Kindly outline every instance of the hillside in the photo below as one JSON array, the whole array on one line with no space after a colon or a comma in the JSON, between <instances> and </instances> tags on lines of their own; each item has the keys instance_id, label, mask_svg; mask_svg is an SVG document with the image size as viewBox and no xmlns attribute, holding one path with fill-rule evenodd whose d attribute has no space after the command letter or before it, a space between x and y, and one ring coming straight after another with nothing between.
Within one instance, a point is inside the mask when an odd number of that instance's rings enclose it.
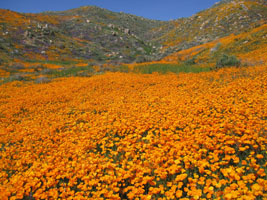
<instances>
[{"instance_id":1,"label":"hillside","mask_svg":"<svg viewBox=\"0 0 267 200\"><path fill-rule=\"evenodd\" d=\"M179 62L177 63L186 62L193 62L196 64L211 64L215 65L216 62L220 56L224 54L233 55L237 56L241 61L242 65L248 65L267 64L267 25L265 24L258 27L242 33L236 35L234 34L229 35L204 44L195 46L191 48L179 51L169 55L162 59L163 62Z\"/></svg>"},{"instance_id":2,"label":"hillside","mask_svg":"<svg viewBox=\"0 0 267 200\"><path fill-rule=\"evenodd\" d=\"M78 60L94 60L98 62L106 62L112 60L118 62L134 62L139 56L146 57L151 57L157 48L147 41L148 36L144 33L151 29L160 26L166 22L154 21L131 15L122 13L116 13L100 8L88 6L62 12L49 12L37 14L23 14L1 9L1 15L0 19L1 25L0 33L3 37L1 39L1 48L0 53L3 61L15 58L26 60Z\"/></svg>"},{"instance_id":3,"label":"hillside","mask_svg":"<svg viewBox=\"0 0 267 200\"><path fill-rule=\"evenodd\" d=\"M232 34L236 35L253 29L266 23L266 13L267 6L265 0L247 0L239 1L233 0L229 1L223 0L212 7L202 11L188 18L184 18L171 21L162 21L150 20L124 13L118 13L92 6L87 6L60 12L47 12L36 14L25 14L1 9L0 24L0 54L1 58L0 63L7 63L19 61L29 61L34 63L50 61L76 63L86 63L90 62L101 63L127 63L159 60L166 56L178 51L206 43Z\"/></svg>"},{"instance_id":4,"label":"hillside","mask_svg":"<svg viewBox=\"0 0 267 200\"><path fill-rule=\"evenodd\" d=\"M257 27L266 23L267 15L267 8L266 1L258 0L245 0L241 1L237 0L231 0L229 1L222 1L210 8L200 12L188 18L184 18L175 20L171 22L172 30L168 32L161 37L154 39L159 42L163 44L164 48L170 48L176 51L180 50L185 49L212 41L219 38L227 36L231 34L239 34L247 31L253 28Z\"/></svg>"}]
</instances>

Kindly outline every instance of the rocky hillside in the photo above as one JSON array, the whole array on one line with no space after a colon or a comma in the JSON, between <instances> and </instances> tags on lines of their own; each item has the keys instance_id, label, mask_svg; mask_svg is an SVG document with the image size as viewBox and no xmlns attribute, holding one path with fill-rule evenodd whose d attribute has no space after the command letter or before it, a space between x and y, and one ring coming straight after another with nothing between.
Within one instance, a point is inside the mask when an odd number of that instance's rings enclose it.
<instances>
[{"instance_id":1,"label":"rocky hillside","mask_svg":"<svg viewBox=\"0 0 267 200\"><path fill-rule=\"evenodd\" d=\"M87 6L62 12L48 12L37 14L26 14L18 13L7 10L0 10L1 14L0 19L0 29L1 39L0 54L3 61L16 58L20 59L37 60L94 60L98 62L116 61L119 62L130 62L147 59L152 59L154 54L159 47L150 43L148 39L149 38L148 31L168 23L154 20L150 20L124 13L117 13L96 7L91 7Z\"/></svg>"},{"instance_id":2,"label":"rocky hillside","mask_svg":"<svg viewBox=\"0 0 267 200\"><path fill-rule=\"evenodd\" d=\"M173 28L161 37L153 39L163 44L164 48L169 48L174 50L172 51L177 51L195 46L209 42L219 38L227 36L231 34L238 34L252 29L266 23L267 15L267 2L264 0L222 0L210 8L200 12L188 18L184 18L175 20L170 23ZM161 28L157 29L160 33Z\"/></svg>"},{"instance_id":3,"label":"rocky hillside","mask_svg":"<svg viewBox=\"0 0 267 200\"><path fill-rule=\"evenodd\" d=\"M33 62L41 61L88 62L88 61L104 63L121 63L142 62L150 60L158 60L172 53L209 42L233 34L239 34L245 31L251 30L266 23L267 15L267 6L265 0L223 0L210 8L194 15L188 18L183 18L172 21L163 21L151 20L124 13L118 13L93 6L87 6L60 12L48 12L36 14L27 14L19 13L8 10L0 9L0 64L11 61L20 60L25 60Z\"/></svg>"},{"instance_id":4,"label":"rocky hillside","mask_svg":"<svg viewBox=\"0 0 267 200\"><path fill-rule=\"evenodd\" d=\"M199 45L183 50L176 52L165 57L160 62L172 62L198 64L202 64L205 66L209 65L213 66L217 63L218 58L224 54L229 55L235 55L240 60L242 65L259 65L267 63L267 24L263 25L248 31L238 34L232 34L212 41L204 44Z\"/></svg>"}]
</instances>

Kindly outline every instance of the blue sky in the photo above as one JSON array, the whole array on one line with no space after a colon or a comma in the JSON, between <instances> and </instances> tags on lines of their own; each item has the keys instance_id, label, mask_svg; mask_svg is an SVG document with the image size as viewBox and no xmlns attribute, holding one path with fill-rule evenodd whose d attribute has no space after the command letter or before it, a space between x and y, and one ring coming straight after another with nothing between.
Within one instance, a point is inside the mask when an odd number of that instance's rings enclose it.
<instances>
[{"instance_id":1,"label":"blue sky","mask_svg":"<svg viewBox=\"0 0 267 200\"><path fill-rule=\"evenodd\" d=\"M89 5L93 5L108 9L113 11L120 12L120 11L144 17L151 19L166 20L176 19L183 17L188 17L202 10L210 7L219 0L0 0L0 8L9 9L14 11L35 13L45 11L61 11L82 6Z\"/></svg>"}]
</instances>

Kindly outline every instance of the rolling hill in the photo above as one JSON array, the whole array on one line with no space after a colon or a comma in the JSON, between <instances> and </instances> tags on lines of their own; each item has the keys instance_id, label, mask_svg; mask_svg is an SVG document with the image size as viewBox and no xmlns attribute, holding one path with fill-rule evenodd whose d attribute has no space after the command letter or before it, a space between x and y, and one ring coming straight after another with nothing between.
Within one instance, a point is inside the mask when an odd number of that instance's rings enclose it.
<instances>
[{"instance_id":1,"label":"rolling hill","mask_svg":"<svg viewBox=\"0 0 267 200\"><path fill-rule=\"evenodd\" d=\"M8 10L1 9L0 24L0 66L2 71L13 71L8 67L14 63L21 63L27 67L32 65L48 63L73 66L79 63L97 65L101 64L116 65L123 63L138 63L156 61L180 62L193 59L195 63L215 63L219 56L223 54L232 54L238 56L247 64L266 62L266 32L267 6L265 0L222 0L213 6L190 17L169 21L163 21L151 20L125 13L118 13L93 6L87 6L60 12L47 12L35 14L19 13ZM183 58L178 56L183 54Z\"/></svg>"}]
</instances>

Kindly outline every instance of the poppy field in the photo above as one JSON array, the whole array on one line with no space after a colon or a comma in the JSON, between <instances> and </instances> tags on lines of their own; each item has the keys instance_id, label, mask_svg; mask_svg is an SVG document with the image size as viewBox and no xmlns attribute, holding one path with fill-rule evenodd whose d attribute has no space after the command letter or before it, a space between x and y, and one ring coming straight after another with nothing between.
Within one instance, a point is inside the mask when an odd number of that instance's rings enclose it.
<instances>
[{"instance_id":1,"label":"poppy field","mask_svg":"<svg viewBox=\"0 0 267 200\"><path fill-rule=\"evenodd\" d=\"M29 200L36 199L140 199L146 200L155 199L179 199L183 200L198 199L245 199L267 199L267 65L250 67L226 68L215 71L197 73L161 74L107 73L90 77L80 77L58 78L48 83L42 84L16 81L0 85L0 199L6 200L25 199Z\"/></svg>"}]
</instances>

